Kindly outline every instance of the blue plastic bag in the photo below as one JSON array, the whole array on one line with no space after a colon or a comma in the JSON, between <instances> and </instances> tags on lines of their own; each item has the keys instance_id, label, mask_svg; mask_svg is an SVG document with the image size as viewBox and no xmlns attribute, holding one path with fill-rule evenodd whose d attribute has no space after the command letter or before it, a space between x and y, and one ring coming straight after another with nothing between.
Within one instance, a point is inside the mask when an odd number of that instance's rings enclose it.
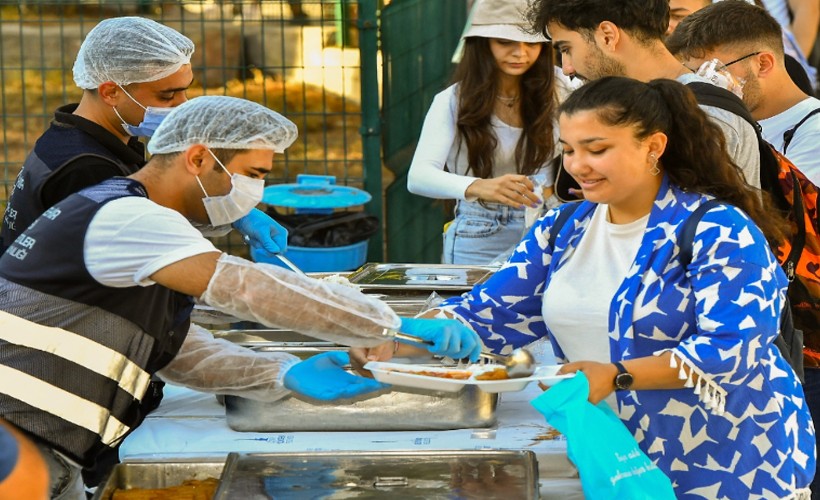
<instances>
[{"instance_id":1,"label":"blue plastic bag","mask_svg":"<svg viewBox=\"0 0 820 500\"><path fill-rule=\"evenodd\" d=\"M578 470L584 494L586 499L674 500L675 496L671 482L663 472L657 468L640 448L633 436L617 416L604 401L595 406L589 402L589 383L583 372L578 372L575 377L560 382L532 401L532 405L545 416L548 423L566 436L569 459L573 462Z\"/></svg>"}]
</instances>

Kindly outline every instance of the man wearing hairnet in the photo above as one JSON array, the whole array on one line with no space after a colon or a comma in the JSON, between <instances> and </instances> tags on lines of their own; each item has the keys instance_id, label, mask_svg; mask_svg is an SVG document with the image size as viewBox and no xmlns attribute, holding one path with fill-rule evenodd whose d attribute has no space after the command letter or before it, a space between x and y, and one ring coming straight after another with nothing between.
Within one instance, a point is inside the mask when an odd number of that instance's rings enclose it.
<instances>
[{"instance_id":1,"label":"man wearing hairnet","mask_svg":"<svg viewBox=\"0 0 820 500\"><path fill-rule=\"evenodd\" d=\"M188 322L193 298L233 316L357 347L378 346L398 330L421 338L431 353L476 360L482 346L476 334L455 320L400 318L385 304L351 288L304 277L278 266L257 264L221 253L188 222L218 225L242 217L261 200L265 175L271 170L273 158L296 140L296 125L272 110L246 100L222 96L204 96L185 102L168 114L147 145L153 156L143 169L127 177L117 177L71 195L46 211L14 242L0 260L0 417L35 437L52 472L53 495L81 486L76 472L119 443L144 418L140 403L151 375L195 389L271 401L292 391L316 399L346 398L385 388L381 383L345 372L348 354L340 352L323 353L303 361L284 353L258 353L219 339Z\"/></svg>"},{"instance_id":2,"label":"man wearing hairnet","mask_svg":"<svg viewBox=\"0 0 820 500\"><path fill-rule=\"evenodd\" d=\"M144 147L136 137L149 137L169 111L186 100L186 90L194 80L190 60L194 50L193 42L175 30L154 21L139 17L120 17L102 21L90 31L81 45L73 69L74 83L83 90L80 102L58 108L51 126L38 140L24 163L7 205L0 235L0 251L4 251L41 213L70 194L115 176L128 176L145 164ZM261 251L274 254L285 250L288 232L261 210L253 210L233 225L245 235L245 240ZM231 230L230 224L219 228L206 228L203 232L212 236L224 234Z\"/></svg>"}]
</instances>

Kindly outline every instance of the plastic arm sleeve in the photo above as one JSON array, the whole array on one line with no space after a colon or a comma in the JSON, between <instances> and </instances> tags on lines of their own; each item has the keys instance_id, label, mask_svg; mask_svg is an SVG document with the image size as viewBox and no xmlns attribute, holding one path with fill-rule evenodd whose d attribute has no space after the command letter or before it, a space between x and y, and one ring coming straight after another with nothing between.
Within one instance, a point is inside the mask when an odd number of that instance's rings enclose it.
<instances>
[{"instance_id":1,"label":"plastic arm sleeve","mask_svg":"<svg viewBox=\"0 0 820 500\"><path fill-rule=\"evenodd\" d=\"M285 353L265 353L257 352L222 339L217 339L207 330L197 325L192 324L183 345L176 357L156 374L165 381L205 392L239 396L266 402L276 401L291 392L283 384L283 378L288 369L300 361L298 357Z\"/></svg>"},{"instance_id":2,"label":"plastic arm sleeve","mask_svg":"<svg viewBox=\"0 0 820 500\"><path fill-rule=\"evenodd\" d=\"M258 322L270 327L285 328L324 340L354 347L374 347L385 342L400 325L400 319L387 304L367 296L356 289L299 275L278 266L250 262L240 258L224 254L218 260L216 269L201 300L212 307L240 318Z\"/></svg>"}]
</instances>

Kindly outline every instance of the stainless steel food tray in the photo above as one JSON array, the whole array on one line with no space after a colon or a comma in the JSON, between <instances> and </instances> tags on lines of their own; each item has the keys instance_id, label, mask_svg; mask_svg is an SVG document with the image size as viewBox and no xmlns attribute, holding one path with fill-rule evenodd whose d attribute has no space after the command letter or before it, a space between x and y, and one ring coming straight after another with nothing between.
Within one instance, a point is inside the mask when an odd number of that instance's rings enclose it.
<instances>
[{"instance_id":1,"label":"stainless steel food tray","mask_svg":"<svg viewBox=\"0 0 820 500\"><path fill-rule=\"evenodd\" d=\"M489 427L495 424L498 395L484 392L472 385L457 393L449 393L409 389L405 389L357 399L334 402L307 401L291 394L280 401L267 403L236 396L225 396L226 418L228 426L236 431L255 432L325 431L440 430Z\"/></svg>"},{"instance_id":2,"label":"stainless steel food tray","mask_svg":"<svg viewBox=\"0 0 820 500\"><path fill-rule=\"evenodd\" d=\"M228 457L221 483L213 500L255 499L259 498L388 499L438 499L525 500L538 498L538 470L535 455L532 451L472 450L449 451L344 451L301 453L255 454L231 453Z\"/></svg>"},{"instance_id":3,"label":"stainless steel food tray","mask_svg":"<svg viewBox=\"0 0 820 500\"><path fill-rule=\"evenodd\" d=\"M499 268L492 266L477 266L434 264L367 263L348 276L350 282L359 286L363 289L380 290L389 290L404 289L464 291L469 290L476 284L484 281Z\"/></svg>"},{"instance_id":4,"label":"stainless steel food tray","mask_svg":"<svg viewBox=\"0 0 820 500\"><path fill-rule=\"evenodd\" d=\"M206 460L164 462L160 461L128 462L117 464L107 479L96 491L93 497L94 500L110 500L116 489L143 488L164 488L182 484L186 480L194 479L199 480L210 478L220 478L225 465L225 457Z\"/></svg>"}]
</instances>

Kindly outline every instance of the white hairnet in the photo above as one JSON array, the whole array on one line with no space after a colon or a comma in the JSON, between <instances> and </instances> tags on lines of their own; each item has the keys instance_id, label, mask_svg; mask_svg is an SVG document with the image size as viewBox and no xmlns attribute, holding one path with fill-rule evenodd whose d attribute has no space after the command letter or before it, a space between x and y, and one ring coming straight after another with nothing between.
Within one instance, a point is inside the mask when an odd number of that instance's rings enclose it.
<instances>
[{"instance_id":1,"label":"white hairnet","mask_svg":"<svg viewBox=\"0 0 820 500\"><path fill-rule=\"evenodd\" d=\"M298 133L296 125L282 115L260 104L244 99L226 96L202 96L190 100L173 109L164 119L151 138L148 144L148 151L152 154L161 154L183 151L194 144L201 144L213 149L257 149L272 150L280 154L297 139Z\"/></svg>"},{"instance_id":2,"label":"white hairnet","mask_svg":"<svg viewBox=\"0 0 820 500\"><path fill-rule=\"evenodd\" d=\"M173 29L149 19L138 17L119 17L102 21L89 32L79 50L73 69L73 75L76 85L83 89L95 89L102 83L111 81L123 86L130 84L155 81L176 73L182 66L189 63L194 50L194 43L188 38Z\"/></svg>"}]
</instances>

